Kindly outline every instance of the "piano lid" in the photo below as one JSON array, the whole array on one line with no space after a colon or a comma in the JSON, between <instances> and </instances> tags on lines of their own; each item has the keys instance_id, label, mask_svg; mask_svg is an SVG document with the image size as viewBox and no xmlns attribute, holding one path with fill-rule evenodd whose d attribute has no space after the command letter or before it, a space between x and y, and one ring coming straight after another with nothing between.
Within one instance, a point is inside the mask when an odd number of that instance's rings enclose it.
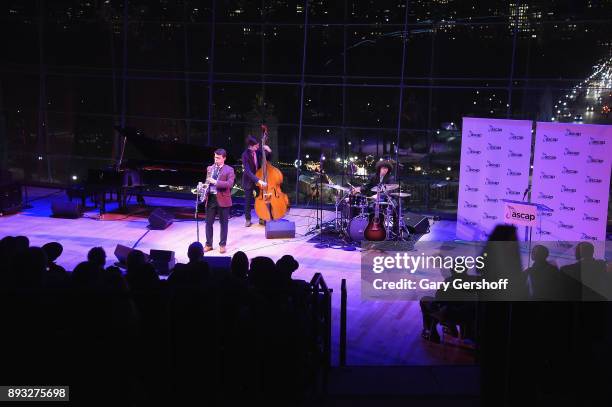
<instances>
[{"instance_id":1,"label":"piano lid","mask_svg":"<svg viewBox=\"0 0 612 407\"><path fill-rule=\"evenodd\" d=\"M140 130L132 128L121 129L117 128L120 134L126 136L126 146L123 161L126 167L133 168L139 168L145 166L158 166L162 167L195 168L200 169L213 163L214 155L214 151L220 147L204 146L179 142L172 140L163 141L148 137ZM231 165L236 164L235 159L228 152L226 164Z\"/></svg>"}]
</instances>

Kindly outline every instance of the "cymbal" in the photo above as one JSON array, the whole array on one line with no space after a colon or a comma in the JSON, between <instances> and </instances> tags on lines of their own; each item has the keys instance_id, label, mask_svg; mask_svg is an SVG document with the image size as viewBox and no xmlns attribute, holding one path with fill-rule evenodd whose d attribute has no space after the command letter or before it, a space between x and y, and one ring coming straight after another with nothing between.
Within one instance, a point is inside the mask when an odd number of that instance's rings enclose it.
<instances>
[{"instance_id":1,"label":"cymbal","mask_svg":"<svg viewBox=\"0 0 612 407\"><path fill-rule=\"evenodd\" d=\"M403 198L408 197L412 196L410 195L412 194L404 192L401 192L397 193L390 193L390 195L397 197Z\"/></svg>"},{"instance_id":2,"label":"cymbal","mask_svg":"<svg viewBox=\"0 0 612 407\"><path fill-rule=\"evenodd\" d=\"M400 186L397 184L383 184L375 186L370 190L373 192L378 192L379 190L390 191L397 189Z\"/></svg>"},{"instance_id":3,"label":"cymbal","mask_svg":"<svg viewBox=\"0 0 612 407\"><path fill-rule=\"evenodd\" d=\"M341 191L346 192L350 191L350 188L344 187L340 185L334 184L323 183L322 185L325 187L331 188L334 189Z\"/></svg>"},{"instance_id":4,"label":"cymbal","mask_svg":"<svg viewBox=\"0 0 612 407\"><path fill-rule=\"evenodd\" d=\"M371 196L367 197L368 200L376 200L376 195ZM380 200L381 203L385 202L386 204L386 201L384 197L381 197Z\"/></svg>"}]
</instances>

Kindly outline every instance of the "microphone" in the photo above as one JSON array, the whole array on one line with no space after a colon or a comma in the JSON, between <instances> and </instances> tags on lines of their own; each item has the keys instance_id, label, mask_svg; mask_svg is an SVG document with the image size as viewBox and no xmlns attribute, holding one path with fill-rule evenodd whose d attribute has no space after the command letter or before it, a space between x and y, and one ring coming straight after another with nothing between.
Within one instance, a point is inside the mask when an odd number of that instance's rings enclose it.
<instances>
[{"instance_id":1,"label":"microphone","mask_svg":"<svg viewBox=\"0 0 612 407\"><path fill-rule=\"evenodd\" d=\"M524 192L522 199L522 201L524 201L526 196L528 193L529 191L530 193L531 186L528 186Z\"/></svg>"}]
</instances>

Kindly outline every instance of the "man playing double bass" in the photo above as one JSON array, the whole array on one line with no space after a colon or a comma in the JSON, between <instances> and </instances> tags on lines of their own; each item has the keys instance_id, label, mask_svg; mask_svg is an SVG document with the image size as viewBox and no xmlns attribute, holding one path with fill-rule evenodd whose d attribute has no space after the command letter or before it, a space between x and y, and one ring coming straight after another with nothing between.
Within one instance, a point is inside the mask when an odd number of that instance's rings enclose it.
<instances>
[{"instance_id":1,"label":"man playing double bass","mask_svg":"<svg viewBox=\"0 0 612 407\"><path fill-rule=\"evenodd\" d=\"M260 147L260 143L252 136L247 137L247 147L242 156L243 175L242 176L242 184L245 194L245 204L244 208L245 218L245 227L251 227L251 211L253 200L253 193L257 185L262 186L266 186L266 183L255 175L257 171L261 166L262 162ZM268 159L272 151L269 146L264 145L265 152ZM261 219L259 223L264 223Z\"/></svg>"}]
</instances>

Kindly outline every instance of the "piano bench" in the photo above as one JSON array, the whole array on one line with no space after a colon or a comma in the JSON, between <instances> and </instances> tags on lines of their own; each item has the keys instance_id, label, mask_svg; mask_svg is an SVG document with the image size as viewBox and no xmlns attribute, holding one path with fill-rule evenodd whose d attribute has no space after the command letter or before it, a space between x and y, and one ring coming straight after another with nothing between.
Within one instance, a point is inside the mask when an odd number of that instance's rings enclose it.
<instances>
[{"instance_id":1,"label":"piano bench","mask_svg":"<svg viewBox=\"0 0 612 407\"><path fill-rule=\"evenodd\" d=\"M83 209L86 205L86 201L87 197L92 197L92 192L82 184L74 184L66 187L66 193L71 203L75 198L80 198Z\"/></svg>"}]
</instances>

